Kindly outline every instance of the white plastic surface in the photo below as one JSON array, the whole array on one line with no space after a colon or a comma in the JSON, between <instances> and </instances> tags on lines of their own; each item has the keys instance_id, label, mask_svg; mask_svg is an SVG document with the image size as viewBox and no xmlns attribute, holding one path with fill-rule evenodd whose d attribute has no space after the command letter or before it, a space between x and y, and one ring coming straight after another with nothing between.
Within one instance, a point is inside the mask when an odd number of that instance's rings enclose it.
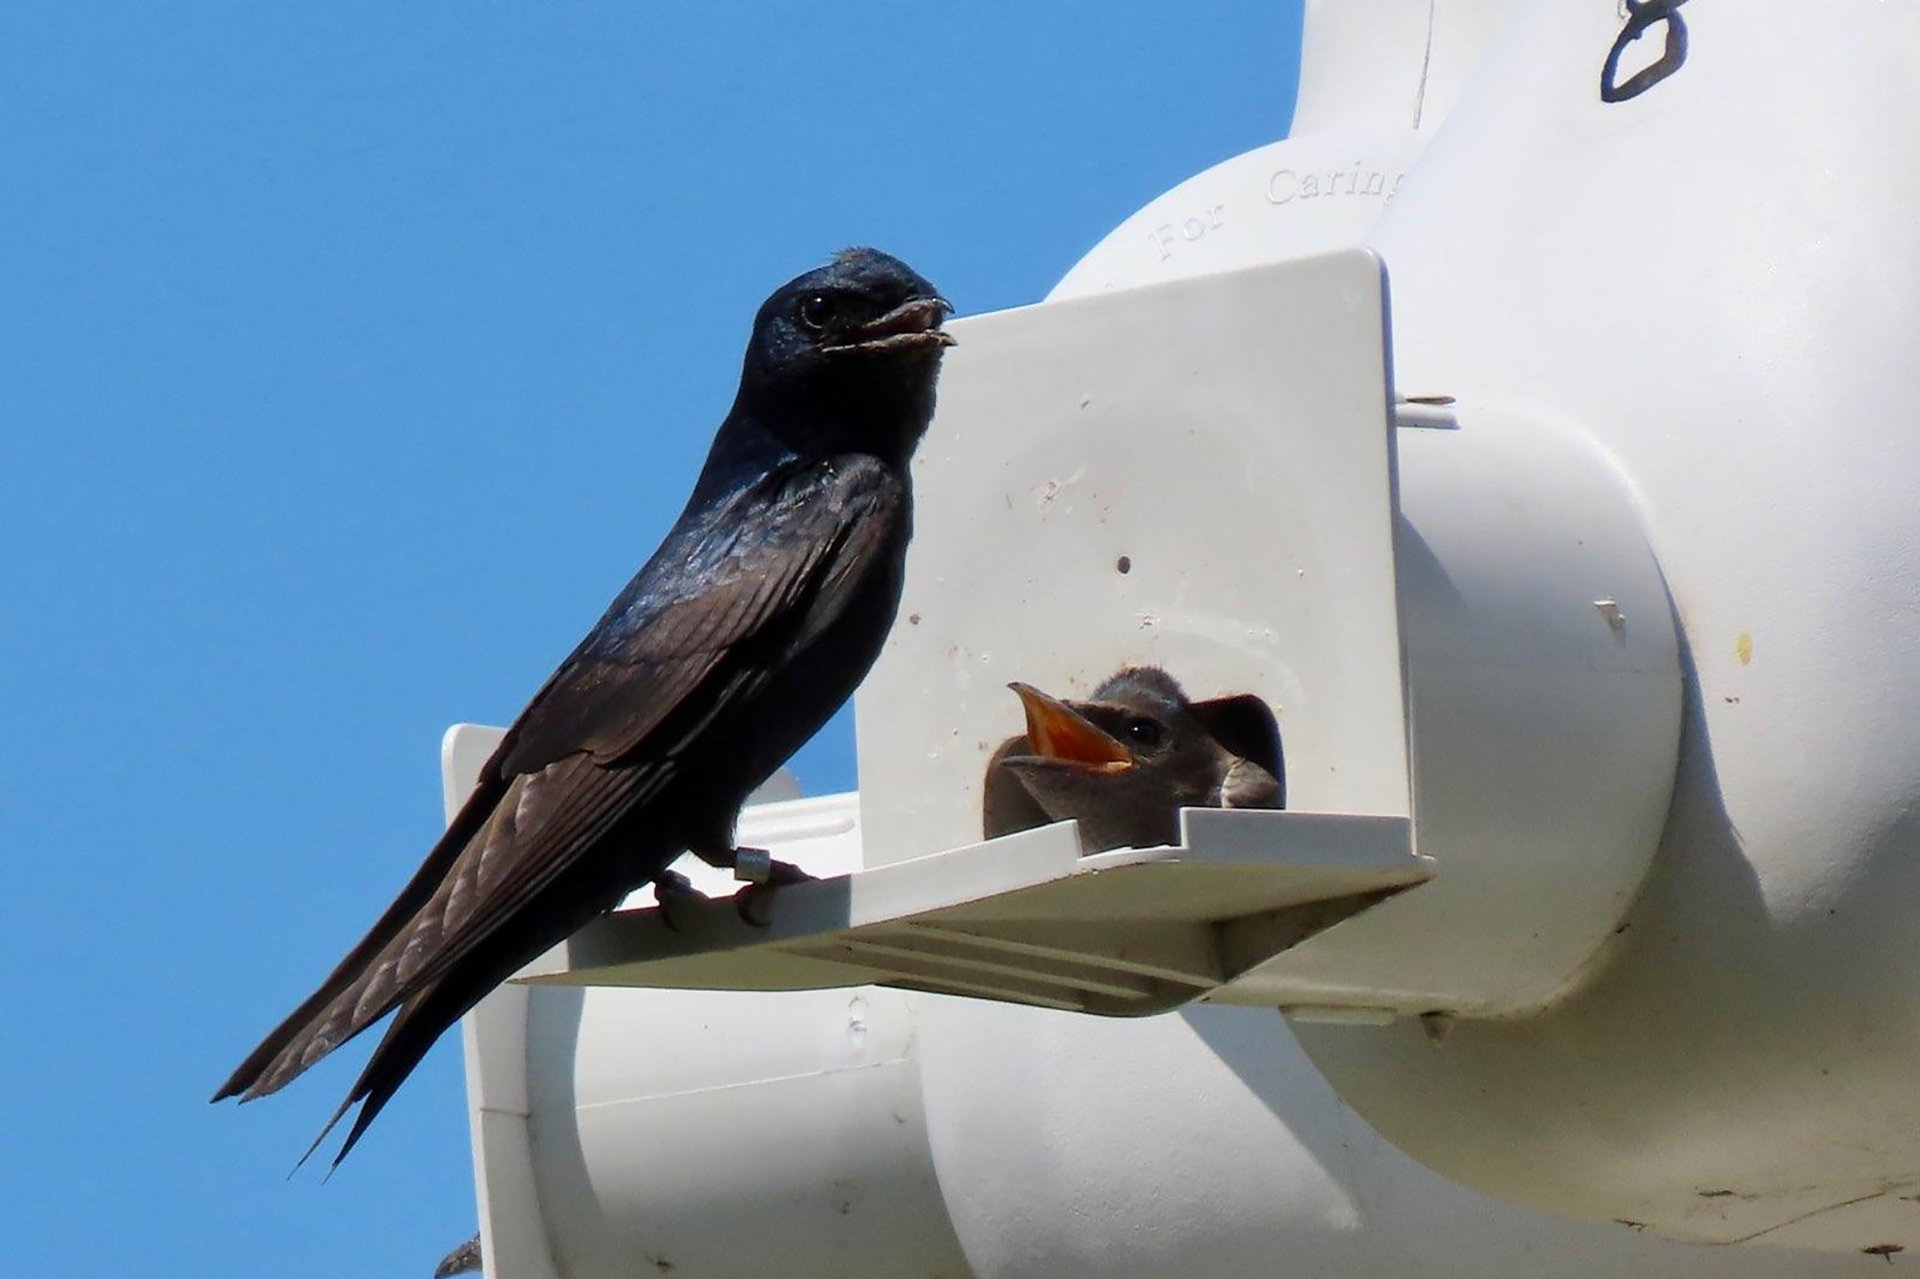
<instances>
[{"instance_id":1,"label":"white plastic surface","mask_svg":"<svg viewBox=\"0 0 1920 1279\"><path fill-rule=\"evenodd\" d=\"M558 1068L538 1075L532 1103L560 1156L518 1202L496 1193L486 1219L493 1277L537 1276L549 1236L568 1252L567 1279L638 1273L959 1276L1371 1275L1774 1278L1855 1274L1915 1245L1917 996L1912 956L1915 669L1913 492L1920 491L1900 375L1915 324L1911 68L1920 22L1902 5L1685 4L1692 49L1682 72L1634 102L1602 110L1593 99L1600 60L1623 20L1614 0L1520 1L1481 66L1469 56L1497 3L1315 3L1297 137L1232 178L1232 162L1154 203L1063 281L1059 296L1231 268L1357 240L1385 207L1377 243L1394 271L1398 389L1459 395L1460 441L1537 429L1577 480L1617 471L1661 557L1687 647L1682 767L1665 836L1638 897L1564 1003L1521 1019L1330 1027L1222 1007L1123 1021L883 990L721 995L597 990L540 1033ZM1273 173L1308 154L1410 162L1399 195L1260 204ZM1410 692L1419 721L1472 716L1471 682L1446 679L1450 647L1409 624ZM1401 431L1403 500L1413 519L1422 482L1455 474L1439 431ZM1482 1188L1594 1218L1574 1221L1497 1201L1417 1165L1338 1100L1316 1063L1409 1150ZM1637 637L1647 607L1596 588L1592 617ZM1442 876L1403 902L1474 879L1474 852L1442 849ZM1471 507L1421 530L1470 549ZM1428 148L1395 123L1426 84ZM1841 1253L1676 1245L1653 1232ZM1521 946L1562 944L1515 908L1507 920ZM1442 123L1441 66L1467 83ZM573 992L511 988L494 998L581 999ZM1164 258L1148 234L1165 225L1183 237ZM525 1056L524 1038L499 1036L489 1051ZM1418 762L1422 784L1453 761ZM1537 797L1516 785L1489 806ZM694 1133L703 1159L677 1159Z\"/></svg>"},{"instance_id":2,"label":"white plastic surface","mask_svg":"<svg viewBox=\"0 0 1920 1279\"><path fill-rule=\"evenodd\" d=\"M1369 0L1364 5L1334 0L1309 0L1306 9L1300 82L1291 132L1299 140L1319 140L1340 133L1386 139L1414 131L1430 134L1438 129L1469 80L1485 45L1495 33L1509 0Z\"/></svg>"},{"instance_id":3,"label":"white plastic surface","mask_svg":"<svg viewBox=\"0 0 1920 1279\"><path fill-rule=\"evenodd\" d=\"M1056 301L1109 290L1246 268L1357 245L1410 174L1424 146L1456 101L1508 4L1505 0L1314 0L1307 5L1300 88L1290 137L1233 157L1176 186L1124 220L1062 278L1048 297Z\"/></svg>"},{"instance_id":4,"label":"white plastic surface","mask_svg":"<svg viewBox=\"0 0 1920 1279\"><path fill-rule=\"evenodd\" d=\"M1579 432L1548 420L1461 406L1447 415L1451 429L1402 428L1397 434L1399 473L1398 577L1413 726L1416 830L1422 851L1442 870L1434 882L1273 959L1242 982L1244 988L1267 982L1298 1000L1510 1018L1562 999L1603 960L1654 856L1671 797L1682 697L1678 649L1665 587L1621 479L1606 456Z\"/></svg>"},{"instance_id":5,"label":"white plastic surface","mask_svg":"<svg viewBox=\"0 0 1920 1279\"><path fill-rule=\"evenodd\" d=\"M901 620L856 701L868 861L976 841L986 759L1023 721L1008 680L1083 693L1125 664L1160 663L1199 697L1253 691L1279 709L1290 806L1328 813L1413 815L1415 846L1447 877L1290 949L1238 982L1234 1000L1509 1016L1562 998L1608 944L1652 857L1670 793L1680 702L1678 653L1661 576L1612 462L1575 430L1505 415L1416 411L1392 448L1378 263L1352 250L959 321L935 420L918 458L918 511ZM1424 674L1412 701L1421 802L1410 806L1403 655Z\"/></svg>"},{"instance_id":6,"label":"white plastic surface","mask_svg":"<svg viewBox=\"0 0 1920 1279\"><path fill-rule=\"evenodd\" d=\"M488 1038L468 1047L487 1265L492 1279L620 1279L652 1273L727 1279L921 1279L1271 1275L1277 1255L1296 1273L1335 1275L1412 1271L1438 1279L1549 1274L1577 1279L1699 1276L1756 1279L1827 1275L1849 1261L1707 1251L1513 1208L1444 1181L1389 1146L1333 1097L1276 1015L1245 1009L1195 1007L1170 1017L1117 1021L871 988L768 994L506 986L468 1022ZM821 870L857 831L855 796L843 794L747 812L755 837ZM477 767L498 731L468 727L450 735L454 757ZM502 1074L520 1081L516 1110L500 1109ZM523 1024L503 1029L501 1004L520 1004Z\"/></svg>"},{"instance_id":7,"label":"white plastic surface","mask_svg":"<svg viewBox=\"0 0 1920 1279\"><path fill-rule=\"evenodd\" d=\"M1685 4L1688 55L1677 73L1627 103L1598 101L1599 69L1623 22L1614 4L1522 3L1372 237L1393 270L1398 376L1482 404L1546 406L1585 427L1631 479L1673 597L1687 652L1686 725L1676 793L1661 849L1608 965L1582 994L1537 1019L1458 1026L1437 1054L1411 1030L1300 1029L1313 1060L1389 1136L1447 1173L1516 1199L1697 1239L1831 1249L1920 1248L1920 967L1916 967L1920 769L1920 449L1911 426L1907 377L1919 314L1920 107L1910 89L1920 51L1920 10L1910 5ZM1643 37L1628 66L1646 65L1666 41L1664 24Z\"/></svg>"},{"instance_id":8,"label":"white plastic surface","mask_svg":"<svg viewBox=\"0 0 1920 1279\"><path fill-rule=\"evenodd\" d=\"M1201 998L1272 1005L1270 978L1252 992L1237 989L1242 976L1293 945L1429 878L1430 863L1412 854L1408 819L1270 811L1184 810L1181 846L1084 855L1073 823L1065 823L780 889L756 908L757 925L744 921L732 899L623 910L589 924L564 945L563 971L526 979L549 984L728 990L798 990L879 984L1112 1016L1150 1016Z\"/></svg>"},{"instance_id":9,"label":"white plastic surface","mask_svg":"<svg viewBox=\"0 0 1920 1279\"><path fill-rule=\"evenodd\" d=\"M1414 135L1343 132L1286 139L1233 157L1175 187L1117 226L1053 288L1051 302L1148 284L1268 265L1281 258L1353 247L1410 172L1423 141Z\"/></svg>"},{"instance_id":10,"label":"white plastic surface","mask_svg":"<svg viewBox=\"0 0 1920 1279\"><path fill-rule=\"evenodd\" d=\"M855 702L868 862L891 860L979 840L984 769L993 749L1024 726L1019 702L1005 687L1017 679L1065 696L1083 695L1127 663L1162 664L1194 698L1254 692L1276 707L1285 743L1289 807L1306 811L1406 817L1410 813L1401 658L1393 578L1392 476L1381 271L1370 254L1355 251L1133 292L957 320L935 420L915 459L916 518L899 621Z\"/></svg>"}]
</instances>

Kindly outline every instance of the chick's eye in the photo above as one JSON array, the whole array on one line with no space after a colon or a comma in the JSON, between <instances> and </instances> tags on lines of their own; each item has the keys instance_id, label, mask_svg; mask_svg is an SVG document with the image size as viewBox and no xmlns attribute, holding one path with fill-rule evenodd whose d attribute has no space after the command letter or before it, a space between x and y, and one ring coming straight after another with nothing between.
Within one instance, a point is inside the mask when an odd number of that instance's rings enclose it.
<instances>
[{"instance_id":1,"label":"chick's eye","mask_svg":"<svg viewBox=\"0 0 1920 1279\"><path fill-rule=\"evenodd\" d=\"M824 329L834 315L836 308L834 300L828 295L821 293L814 293L803 298L798 309L798 318L805 327L816 331Z\"/></svg>"},{"instance_id":2,"label":"chick's eye","mask_svg":"<svg viewBox=\"0 0 1920 1279\"><path fill-rule=\"evenodd\" d=\"M1161 744L1163 733L1161 726L1153 720L1142 718L1134 718L1125 725L1125 733L1129 740L1136 744L1147 747L1153 747Z\"/></svg>"}]
</instances>

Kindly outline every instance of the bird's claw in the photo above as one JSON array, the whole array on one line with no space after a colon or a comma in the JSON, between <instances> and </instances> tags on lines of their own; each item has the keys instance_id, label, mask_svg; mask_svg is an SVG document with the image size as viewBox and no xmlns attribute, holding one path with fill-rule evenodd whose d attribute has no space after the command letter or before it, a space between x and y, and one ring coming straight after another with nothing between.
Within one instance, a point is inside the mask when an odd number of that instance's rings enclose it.
<instances>
[{"instance_id":1,"label":"bird's claw","mask_svg":"<svg viewBox=\"0 0 1920 1279\"><path fill-rule=\"evenodd\" d=\"M737 912L742 920L752 926L764 928L770 923L770 909L773 892L778 887L806 881L815 878L796 866L775 859L768 850L746 847L735 847L724 850L696 848L694 853L710 865L731 869L737 880L744 881L745 885L734 897Z\"/></svg>"},{"instance_id":2,"label":"bird's claw","mask_svg":"<svg viewBox=\"0 0 1920 1279\"><path fill-rule=\"evenodd\" d=\"M809 881L816 878L792 864L774 859L769 855L761 853L766 858L764 877L748 884L736 893L734 897L737 912L742 920L753 927L764 928L770 926L772 901L780 887Z\"/></svg>"},{"instance_id":3,"label":"bird's claw","mask_svg":"<svg viewBox=\"0 0 1920 1279\"><path fill-rule=\"evenodd\" d=\"M480 1240L477 1233L473 1238L463 1243L447 1254L440 1262L434 1272L434 1279L448 1279L459 1274L480 1272L483 1264Z\"/></svg>"},{"instance_id":4,"label":"bird's claw","mask_svg":"<svg viewBox=\"0 0 1920 1279\"><path fill-rule=\"evenodd\" d=\"M680 930L672 915L676 905L691 900L708 901L708 895L693 887L691 880L687 876L671 870L663 870L653 881L654 895L662 923L670 930L676 932Z\"/></svg>"}]
</instances>

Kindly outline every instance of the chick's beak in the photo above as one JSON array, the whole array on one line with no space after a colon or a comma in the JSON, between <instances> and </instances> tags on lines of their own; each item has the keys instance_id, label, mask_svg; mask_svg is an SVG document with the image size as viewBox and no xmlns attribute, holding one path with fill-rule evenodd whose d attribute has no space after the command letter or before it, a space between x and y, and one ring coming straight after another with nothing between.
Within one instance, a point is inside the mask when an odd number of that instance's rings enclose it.
<instances>
[{"instance_id":1,"label":"chick's beak","mask_svg":"<svg viewBox=\"0 0 1920 1279\"><path fill-rule=\"evenodd\" d=\"M1134 766L1131 755L1121 743L1066 704L1027 684L1015 682L1008 686L1019 696L1025 712L1028 738L1036 755L1042 758L1086 766L1096 771L1110 773L1125 772Z\"/></svg>"}]
</instances>

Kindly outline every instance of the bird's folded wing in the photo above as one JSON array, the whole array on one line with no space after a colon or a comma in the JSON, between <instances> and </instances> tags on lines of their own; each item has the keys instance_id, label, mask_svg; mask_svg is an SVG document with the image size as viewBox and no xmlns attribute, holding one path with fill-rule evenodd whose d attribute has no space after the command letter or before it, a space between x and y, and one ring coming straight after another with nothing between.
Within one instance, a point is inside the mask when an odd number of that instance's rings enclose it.
<instances>
[{"instance_id":1,"label":"bird's folded wing","mask_svg":"<svg viewBox=\"0 0 1920 1279\"><path fill-rule=\"evenodd\" d=\"M724 689L703 687L722 665L735 670L768 665L834 620L896 532L907 508L905 483L879 462L858 456L814 463L773 479L669 538L614 603L600 623L531 701L493 762L503 777L528 772L582 750L604 764L672 745L710 717ZM677 717L678 723L661 743L654 734Z\"/></svg>"},{"instance_id":2,"label":"bird's folded wing","mask_svg":"<svg viewBox=\"0 0 1920 1279\"><path fill-rule=\"evenodd\" d=\"M417 949L409 937L385 1011L437 976L566 868L617 819L666 780L673 757L693 733L758 687L761 674L836 618L905 515L905 486L884 467L865 458L812 466L778 486L760 512L734 512L722 550L713 538L692 547L688 565L702 568L694 582L681 574L665 587L649 584L658 556L623 596L635 611L621 617L619 602L595 635L614 630L616 643L584 644L527 708L500 763L512 780L509 792L448 874L442 920Z\"/></svg>"}]
</instances>

